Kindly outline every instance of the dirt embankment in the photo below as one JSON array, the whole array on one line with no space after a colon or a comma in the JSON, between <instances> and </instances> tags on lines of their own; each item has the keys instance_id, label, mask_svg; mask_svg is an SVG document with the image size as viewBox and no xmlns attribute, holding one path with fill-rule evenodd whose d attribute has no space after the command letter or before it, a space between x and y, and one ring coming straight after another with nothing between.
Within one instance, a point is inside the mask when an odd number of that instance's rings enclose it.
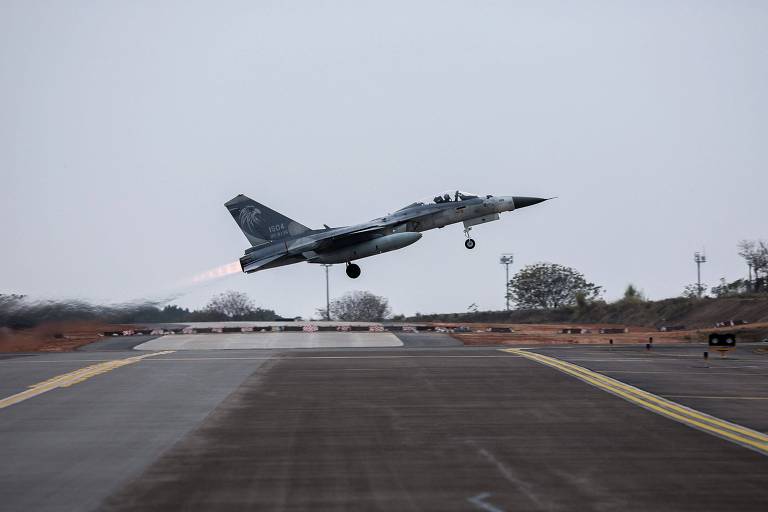
<instances>
[{"instance_id":1,"label":"dirt embankment","mask_svg":"<svg viewBox=\"0 0 768 512\"><path fill-rule=\"evenodd\" d=\"M601 303L590 304L584 307L569 307L552 310L528 310L494 311L471 313L423 315L408 320L419 321L466 323L475 322L514 324L563 324L567 323L596 325L607 324L618 324L624 326L640 326L653 329L663 326L682 326L688 329L713 328L716 323L731 320L744 320L752 324L764 322L768 322L768 297L750 298L691 299L677 298L658 301L619 301L611 304Z\"/></svg>"},{"instance_id":2,"label":"dirt embankment","mask_svg":"<svg viewBox=\"0 0 768 512\"><path fill-rule=\"evenodd\" d=\"M468 345L535 345L558 344L608 344L623 345L632 344L703 343L708 340L708 335L713 332L735 332L739 342L760 341L768 336L768 323L759 323L741 326L704 329L698 329L664 332L641 326L627 326L628 332L603 334L598 331L602 328L616 328L616 324L537 324L508 324L503 326L513 329L512 333L484 332L486 328L493 326L500 328L501 324L461 324L471 328L474 332L464 333L454 333L450 335ZM564 328L578 330L581 328L584 332L579 334L571 333L563 333ZM438 324L444 327L457 327L459 324Z\"/></svg>"},{"instance_id":3,"label":"dirt embankment","mask_svg":"<svg viewBox=\"0 0 768 512\"><path fill-rule=\"evenodd\" d=\"M44 324L33 328L14 330L0 327L0 352L61 352L70 351L99 339L101 333L108 330L121 330L135 327L92 322L76 322L56 322Z\"/></svg>"}]
</instances>

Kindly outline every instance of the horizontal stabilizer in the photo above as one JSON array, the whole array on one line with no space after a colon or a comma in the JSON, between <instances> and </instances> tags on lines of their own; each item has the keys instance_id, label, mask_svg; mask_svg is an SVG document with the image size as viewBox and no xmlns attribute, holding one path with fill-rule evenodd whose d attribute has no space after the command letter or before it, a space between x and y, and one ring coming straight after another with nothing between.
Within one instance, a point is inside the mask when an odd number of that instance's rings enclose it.
<instances>
[{"instance_id":1,"label":"horizontal stabilizer","mask_svg":"<svg viewBox=\"0 0 768 512\"><path fill-rule=\"evenodd\" d=\"M275 261L284 256L284 254L276 254L268 257L257 260L247 261L247 256L241 258L241 265L243 272L247 273L254 272L258 270L266 265Z\"/></svg>"}]
</instances>

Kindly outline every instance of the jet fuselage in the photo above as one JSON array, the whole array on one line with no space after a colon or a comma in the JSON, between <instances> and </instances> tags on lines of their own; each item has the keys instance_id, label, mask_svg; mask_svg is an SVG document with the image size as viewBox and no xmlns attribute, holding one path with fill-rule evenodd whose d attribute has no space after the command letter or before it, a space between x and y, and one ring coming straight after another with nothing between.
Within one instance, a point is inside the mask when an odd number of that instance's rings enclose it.
<instances>
[{"instance_id":1,"label":"jet fuselage","mask_svg":"<svg viewBox=\"0 0 768 512\"><path fill-rule=\"evenodd\" d=\"M477 196L456 191L456 194L437 195L432 202L416 202L392 213L361 224L343 227L312 230L243 195L237 196L225 204L252 245L239 260L245 273L301 262L332 264L337 263L348 263L347 273L352 277L359 276L359 267L351 262L363 258L405 247L419 240L422 232L456 223L463 222L466 237L465 246L469 249L474 248L475 242L468 235L473 226L497 220L500 214L544 201L540 198L511 196Z\"/></svg>"}]
</instances>

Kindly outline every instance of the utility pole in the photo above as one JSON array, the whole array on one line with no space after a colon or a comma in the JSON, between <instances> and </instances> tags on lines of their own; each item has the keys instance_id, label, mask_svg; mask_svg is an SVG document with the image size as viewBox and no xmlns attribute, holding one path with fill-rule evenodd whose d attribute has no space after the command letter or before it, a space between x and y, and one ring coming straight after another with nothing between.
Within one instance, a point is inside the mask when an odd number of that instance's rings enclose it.
<instances>
[{"instance_id":1,"label":"utility pole","mask_svg":"<svg viewBox=\"0 0 768 512\"><path fill-rule=\"evenodd\" d=\"M706 256L698 252L694 253L694 260L697 265L697 285L698 297L701 298L702 296L701 273L701 264L706 262Z\"/></svg>"},{"instance_id":2,"label":"utility pole","mask_svg":"<svg viewBox=\"0 0 768 512\"><path fill-rule=\"evenodd\" d=\"M323 267L325 267L326 287L326 320L330 321L330 311L329 288L329 268L333 265L329 264L322 264Z\"/></svg>"},{"instance_id":3,"label":"utility pole","mask_svg":"<svg viewBox=\"0 0 768 512\"><path fill-rule=\"evenodd\" d=\"M503 253L500 258L499 262L504 265L505 265L506 269L505 289L506 309L508 311L510 310L509 301L509 265L513 263L514 258L512 253Z\"/></svg>"}]
</instances>

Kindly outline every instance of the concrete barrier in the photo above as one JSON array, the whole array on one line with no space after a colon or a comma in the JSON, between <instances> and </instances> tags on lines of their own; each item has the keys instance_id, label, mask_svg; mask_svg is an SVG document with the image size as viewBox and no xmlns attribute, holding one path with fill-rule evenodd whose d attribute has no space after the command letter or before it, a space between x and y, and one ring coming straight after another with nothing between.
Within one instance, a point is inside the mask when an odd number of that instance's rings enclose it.
<instances>
[{"instance_id":1,"label":"concrete barrier","mask_svg":"<svg viewBox=\"0 0 768 512\"><path fill-rule=\"evenodd\" d=\"M628 328L624 327L626 328L601 328L599 331L600 334L616 334L627 333L629 332Z\"/></svg>"},{"instance_id":2,"label":"concrete barrier","mask_svg":"<svg viewBox=\"0 0 768 512\"><path fill-rule=\"evenodd\" d=\"M580 328L565 328L561 330L562 335L563 334L588 334L592 332L588 329Z\"/></svg>"},{"instance_id":3,"label":"concrete barrier","mask_svg":"<svg viewBox=\"0 0 768 512\"><path fill-rule=\"evenodd\" d=\"M744 320L729 320L727 321L717 322L714 327L728 327L740 325L745 325L749 323L748 321Z\"/></svg>"},{"instance_id":4,"label":"concrete barrier","mask_svg":"<svg viewBox=\"0 0 768 512\"><path fill-rule=\"evenodd\" d=\"M418 332L429 332L434 331L434 327L427 325L384 324L365 322L336 322L320 321L311 323L301 322L233 322L195 322L190 325L168 328L163 326L147 328L141 327L119 331L115 330L105 331L99 334L106 336L128 336L138 334L160 336L171 334L219 334L242 333L277 332ZM512 332L510 328L497 328L497 332Z\"/></svg>"}]
</instances>

